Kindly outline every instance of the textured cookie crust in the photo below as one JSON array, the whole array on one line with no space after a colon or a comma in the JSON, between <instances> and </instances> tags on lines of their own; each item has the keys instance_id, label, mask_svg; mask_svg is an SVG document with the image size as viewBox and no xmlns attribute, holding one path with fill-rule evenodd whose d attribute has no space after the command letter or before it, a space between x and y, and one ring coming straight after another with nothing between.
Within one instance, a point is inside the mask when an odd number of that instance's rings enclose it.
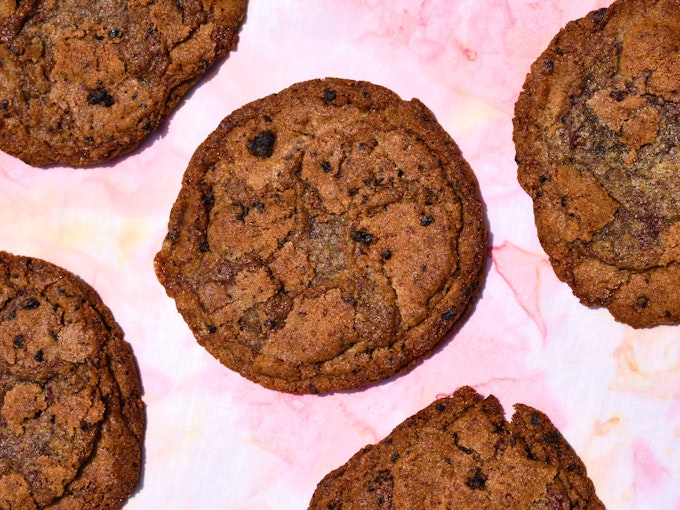
<instances>
[{"instance_id":1,"label":"textured cookie crust","mask_svg":"<svg viewBox=\"0 0 680 510\"><path fill-rule=\"evenodd\" d=\"M377 382L408 367L429 353L468 313L480 287L487 246L487 232L476 178L453 141L419 100L404 101L391 91L368 83L332 78L304 82L250 104L229 115L195 153L184 176L182 189L170 215L169 232L156 259L156 273L201 345L230 368L267 387L293 393L315 393L354 388Z\"/></svg>"},{"instance_id":2,"label":"textured cookie crust","mask_svg":"<svg viewBox=\"0 0 680 510\"><path fill-rule=\"evenodd\" d=\"M34 166L56 163L73 166L83 166L103 162L134 149L168 116L185 93L215 61L235 47L239 27L245 14L247 0L18 0L0 3L0 149Z\"/></svg>"},{"instance_id":3,"label":"textured cookie crust","mask_svg":"<svg viewBox=\"0 0 680 510\"><path fill-rule=\"evenodd\" d=\"M514 131L520 184L533 199L538 234L558 277L567 283L586 306L605 306L617 320L638 328L661 324L677 324L680 320L680 293L676 292L680 276L680 160L678 141L680 126L680 2L668 0L620 0L567 25L532 66L515 108Z\"/></svg>"},{"instance_id":4,"label":"textured cookie crust","mask_svg":"<svg viewBox=\"0 0 680 510\"><path fill-rule=\"evenodd\" d=\"M140 474L141 452L145 422L138 374L131 350L110 313L93 289L71 273L41 260L15 256L0 251L0 508L68 510L119 509L136 486Z\"/></svg>"},{"instance_id":5,"label":"textured cookie crust","mask_svg":"<svg viewBox=\"0 0 680 510\"><path fill-rule=\"evenodd\" d=\"M502 407L494 396L484 399L470 387L463 387L450 397L440 399L396 427L391 434L377 444L365 447L351 458L345 465L331 472L319 483L309 506L310 510L333 510L372 509L407 510L419 508L550 510L565 509L604 509L586 472L585 466L555 427L543 413L521 404L515 406L516 411L510 424L505 420Z\"/></svg>"}]
</instances>

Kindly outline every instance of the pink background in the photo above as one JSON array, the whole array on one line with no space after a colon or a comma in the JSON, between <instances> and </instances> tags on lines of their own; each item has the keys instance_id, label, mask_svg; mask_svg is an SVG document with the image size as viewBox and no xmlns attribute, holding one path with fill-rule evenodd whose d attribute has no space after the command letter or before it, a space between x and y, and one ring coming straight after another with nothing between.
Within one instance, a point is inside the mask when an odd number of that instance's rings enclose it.
<instances>
[{"instance_id":1,"label":"pink background","mask_svg":"<svg viewBox=\"0 0 680 510\"><path fill-rule=\"evenodd\" d=\"M0 154L0 248L19 254L41 257L77 273L96 288L119 321L135 351L144 384L148 421L143 482L125 509L305 509L317 482L362 446L379 440L403 419L465 383L497 396L511 416L513 403L522 402L545 411L583 459L606 507L618 509L680 509L680 331L676 326L637 331L615 322L606 311L584 308L556 278L536 238L530 199L517 184L511 123L514 104L530 65L564 23L610 3L602 0L251 0L239 47L194 89L162 129L137 151L113 163L85 170L31 168L8 156ZM152 261L166 232L167 219L191 153L225 115L247 102L282 89L298 81L325 76L363 79L389 87L406 99L417 97L429 106L460 147L478 176L492 234L488 279L473 314L452 339L410 373L363 391L325 396L293 396L266 390L227 370L199 347L154 276Z\"/></svg>"}]
</instances>

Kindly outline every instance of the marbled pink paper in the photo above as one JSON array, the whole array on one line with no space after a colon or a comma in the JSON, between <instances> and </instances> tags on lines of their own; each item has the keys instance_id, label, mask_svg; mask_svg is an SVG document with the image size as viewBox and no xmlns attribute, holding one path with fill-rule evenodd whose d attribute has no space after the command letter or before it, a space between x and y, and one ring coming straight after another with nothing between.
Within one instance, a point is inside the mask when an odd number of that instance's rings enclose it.
<instances>
[{"instance_id":1,"label":"marbled pink paper","mask_svg":"<svg viewBox=\"0 0 680 510\"><path fill-rule=\"evenodd\" d=\"M8 156L0 155L0 247L12 252L41 257L68 268L93 285L113 311L135 351L143 380L148 421L143 482L125 508L131 510L165 509L304 510L318 481L362 446L382 439L394 426L435 399L466 384L499 397L510 415L515 401L546 411L583 459L605 505L612 509L680 509L680 329L671 326L640 331L615 323L607 311L587 309L556 278L536 238L530 201L517 183L511 123L514 104L531 63L566 22L611 2L602 0L251 0L239 47L187 96L171 119L137 151L113 163L85 170L30 168ZM284 88L297 81L325 76L364 79L389 87L405 98L418 97L430 108L459 145L478 176L492 235L486 284L470 319L436 353L406 374L366 390L325 396L293 396L266 390L227 370L198 346L154 275L152 260L165 234L168 215L191 153L224 116L245 103Z\"/></svg>"}]
</instances>

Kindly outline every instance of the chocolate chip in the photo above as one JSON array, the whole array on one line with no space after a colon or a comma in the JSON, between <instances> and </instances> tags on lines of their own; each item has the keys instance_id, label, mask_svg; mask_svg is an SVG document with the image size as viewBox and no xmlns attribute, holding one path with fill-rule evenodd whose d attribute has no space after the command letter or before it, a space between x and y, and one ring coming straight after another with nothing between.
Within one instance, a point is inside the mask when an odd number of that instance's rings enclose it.
<instances>
[{"instance_id":1,"label":"chocolate chip","mask_svg":"<svg viewBox=\"0 0 680 510\"><path fill-rule=\"evenodd\" d=\"M215 198L213 193L212 192L208 192L203 195L202 200L204 206L207 207L211 207L213 206L215 202Z\"/></svg>"},{"instance_id":2,"label":"chocolate chip","mask_svg":"<svg viewBox=\"0 0 680 510\"><path fill-rule=\"evenodd\" d=\"M15 347L20 349L24 347L24 337L21 335L16 335L13 342Z\"/></svg>"},{"instance_id":3,"label":"chocolate chip","mask_svg":"<svg viewBox=\"0 0 680 510\"><path fill-rule=\"evenodd\" d=\"M391 460L392 462L396 462L400 457L400 454L397 452L396 452L391 455Z\"/></svg>"},{"instance_id":4,"label":"chocolate chip","mask_svg":"<svg viewBox=\"0 0 680 510\"><path fill-rule=\"evenodd\" d=\"M420 218L420 224L425 227L431 225L435 220L433 216L427 215L423 213Z\"/></svg>"},{"instance_id":5,"label":"chocolate chip","mask_svg":"<svg viewBox=\"0 0 680 510\"><path fill-rule=\"evenodd\" d=\"M321 163L321 166L324 173L330 173L332 169L331 163L327 161L325 161Z\"/></svg>"},{"instance_id":6,"label":"chocolate chip","mask_svg":"<svg viewBox=\"0 0 680 510\"><path fill-rule=\"evenodd\" d=\"M206 240L202 240L200 244L199 245L199 251L203 253L204 253L210 250L210 248L209 244Z\"/></svg>"},{"instance_id":7,"label":"chocolate chip","mask_svg":"<svg viewBox=\"0 0 680 510\"><path fill-rule=\"evenodd\" d=\"M89 93L87 100L90 105L97 105L101 104L106 107L111 107L115 102L113 98L106 90L102 88L97 89L93 90Z\"/></svg>"},{"instance_id":8,"label":"chocolate chip","mask_svg":"<svg viewBox=\"0 0 680 510\"><path fill-rule=\"evenodd\" d=\"M607 13L607 9L606 7L598 10L592 13L593 20L595 25L601 25Z\"/></svg>"},{"instance_id":9,"label":"chocolate chip","mask_svg":"<svg viewBox=\"0 0 680 510\"><path fill-rule=\"evenodd\" d=\"M389 249L385 251L382 256L383 260L390 260L392 256L392 253Z\"/></svg>"},{"instance_id":10,"label":"chocolate chip","mask_svg":"<svg viewBox=\"0 0 680 510\"><path fill-rule=\"evenodd\" d=\"M337 95L336 94L333 90L329 89L325 89L323 92L323 101L326 106L336 99Z\"/></svg>"},{"instance_id":11,"label":"chocolate chip","mask_svg":"<svg viewBox=\"0 0 680 510\"><path fill-rule=\"evenodd\" d=\"M35 309L39 307L41 302L34 298L30 298L29 300L24 307L26 309Z\"/></svg>"},{"instance_id":12,"label":"chocolate chip","mask_svg":"<svg viewBox=\"0 0 680 510\"><path fill-rule=\"evenodd\" d=\"M442 412L445 410L446 406L442 403L437 403L436 405L436 409L438 412Z\"/></svg>"},{"instance_id":13,"label":"chocolate chip","mask_svg":"<svg viewBox=\"0 0 680 510\"><path fill-rule=\"evenodd\" d=\"M352 237L353 240L362 244L369 245L373 242L374 238L373 235L363 230L359 230L354 233Z\"/></svg>"},{"instance_id":14,"label":"chocolate chip","mask_svg":"<svg viewBox=\"0 0 680 510\"><path fill-rule=\"evenodd\" d=\"M554 431L544 434L543 438L543 443L546 444L558 444L560 441L560 436L558 432L557 431Z\"/></svg>"},{"instance_id":15,"label":"chocolate chip","mask_svg":"<svg viewBox=\"0 0 680 510\"><path fill-rule=\"evenodd\" d=\"M35 353L34 358L35 360L39 362L43 362L44 360L44 355L42 350L39 350Z\"/></svg>"},{"instance_id":16,"label":"chocolate chip","mask_svg":"<svg viewBox=\"0 0 680 510\"><path fill-rule=\"evenodd\" d=\"M479 468L477 468L472 476L467 479L466 484L468 487L474 490L479 490L484 489L486 481L486 477L484 476Z\"/></svg>"},{"instance_id":17,"label":"chocolate chip","mask_svg":"<svg viewBox=\"0 0 680 510\"><path fill-rule=\"evenodd\" d=\"M643 296L639 296L636 300L637 305L641 308L643 308L643 309L647 307L649 302L649 298L647 296L641 295Z\"/></svg>"},{"instance_id":18,"label":"chocolate chip","mask_svg":"<svg viewBox=\"0 0 680 510\"><path fill-rule=\"evenodd\" d=\"M262 159L266 159L272 156L274 150L276 139L276 134L270 130L266 130L260 132L248 141L247 148L251 155Z\"/></svg>"},{"instance_id":19,"label":"chocolate chip","mask_svg":"<svg viewBox=\"0 0 680 510\"><path fill-rule=\"evenodd\" d=\"M217 332L217 327L211 324L212 325L208 325L208 332L211 334L213 334Z\"/></svg>"},{"instance_id":20,"label":"chocolate chip","mask_svg":"<svg viewBox=\"0 0 680 510\"><path fill-rule=\"evenodd\" d=\"M451 310L446 310L441 314L441 318L446 321L450 320L454 318L454 312Z\"/></svg>"},{"instance_id":21,"label":"chocolate chip","mask_svg":"<svg viewBox=\"0 0 680 510\"><path fill-rule=\"evenodd\" d=\"M237 219L240 221L245 221L245 217L248 215L249 211L249 207L242 203L236 201L231 203L233 205L240 208L241 210L239 214L237 215Z\"/></svg>"},{"instance_id":22,"label":"chocolate chip","mask_svg":"<svg viewBox=\"0 0 680 510\"><path fill-rule=\"evenodd\" d=\"M622 102L626 95L624 91L613 91L610 93L610 97L614 99L618 102Z\"/></svg>"}]
</instances>

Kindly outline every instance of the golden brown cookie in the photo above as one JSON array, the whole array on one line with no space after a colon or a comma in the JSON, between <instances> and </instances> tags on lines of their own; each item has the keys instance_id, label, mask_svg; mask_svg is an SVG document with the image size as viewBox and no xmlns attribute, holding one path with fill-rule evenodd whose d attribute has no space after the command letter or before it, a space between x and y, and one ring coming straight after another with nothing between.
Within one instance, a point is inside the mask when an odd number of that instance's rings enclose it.
<instances>
[{"instance_id":1,"label":"golden brown cookie","mask_svg":"<svg viewBox=\"0 0 680 510\"><path fill-rule=\"evenodd\" d=\"M145 421L139 378L131 349L110 312L91 287L69 272L39 259L22 257L0 252L0 508L16 509L91 510L120 508L138 483Z\"/></svg>"},{"instance_id":2,"label":"golden brown cookie","mask_svg":"<svg viewBox=\"0 0 680 510\"><path fill-rule=\"evenodd\" d=\"M56 163L73 166L91 165L105 161L134 149L163 122L186 92L215 62L235 47L239 27L245 15L246 0L198 1L194 0L18 0L0 3L0 149L34 166Z\"/></svg>"},{"instance_id":3,"label":"golden brown cookie","mask_svg":"<svg viewBox=\"0 0 680 510\"><path fill-rule=\"evenodd\" d=\"M404 101L387 89L370 83L334 78L304 82L245 106L228 116L196 151L185 174L181 191L170 216L169 232L156 259L156 273L201 345L228 367L269 388L296 393L316 393L355 388L374 383L406 369L431 352L468 313L480 288L487 248L487 231L476 178L455 144L419 100Z\"/></svg>"},{"instance_id":4,"label":"golden brown cookie","mask_svg":"<svg viewBox=\"0 0 680 510\"><path fill-rule=\"evenodd\" d=\"M515 108L514 131L520 184L533 199L538 236L559 278L568 283L585 306L606 306L617 320L638 328L661 324L677 324L680 320L680 294L676 291L680 276L680 151L677 140L680 127L680 3L668 0L621 0L566 25L532 66Z\"/></svg>"},{"instance_id":5,"label":"golden brown cookie","mask_svg":"<svg viewBox=\"0 0 680 510\"><path fill-rule=\"evenodd\" d=\"M494 396L483 398L470 387L463 387L450 397L439 399L395 428L385 439L358 452L343 466L331 472L319 483L309 506L310 510L370 509L409 510L419 508L441 508L487 510L503 510L604 509L586 472L586 467L560 433L543 413L519 403L511 422L505 420L502 407Z\"/></svg>"}]
</instances>

